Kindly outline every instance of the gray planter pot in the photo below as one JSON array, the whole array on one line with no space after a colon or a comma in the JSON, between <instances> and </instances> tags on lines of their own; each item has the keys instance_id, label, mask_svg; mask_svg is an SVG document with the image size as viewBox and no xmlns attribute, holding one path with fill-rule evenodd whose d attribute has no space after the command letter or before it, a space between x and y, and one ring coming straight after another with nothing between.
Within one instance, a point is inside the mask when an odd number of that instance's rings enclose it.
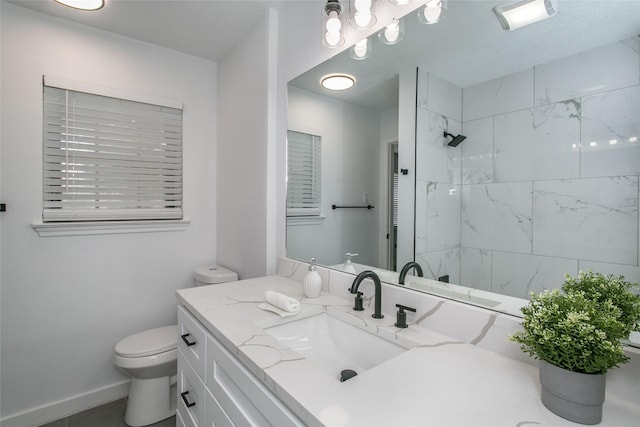
<instances>
[{"instance_id":1,"label":"gray planter pot","mask_svg":"<svg viewBox=\"0 0 640 427\"><path fill-rule=\"evenodd\" d=\"M573 422L591 425L600 423L602 416L602 407L605 397L606 374L586 374L569 371L558 367L541 360L539 366L539 374L541 386L541 398L544 405L554 413Z\"/></svg>"}]
</instances>

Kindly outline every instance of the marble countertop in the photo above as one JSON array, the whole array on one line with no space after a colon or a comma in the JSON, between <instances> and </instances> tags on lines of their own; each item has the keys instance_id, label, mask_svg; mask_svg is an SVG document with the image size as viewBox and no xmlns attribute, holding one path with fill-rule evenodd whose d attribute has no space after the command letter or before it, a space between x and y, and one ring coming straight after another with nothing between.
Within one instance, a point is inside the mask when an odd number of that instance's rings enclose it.
<instances>
[{"instance_id":1,"label":"marble countertop","mask_svg":"<svg viewBox=\"0 0 640 427\"><path fill-rule=\"evenodd\" d=\"M353 301L324 293L319 298L305 299L301 283L279 276L270 276L224 284L177 290L178 300L294 413L309 426L434 426L561 426L578 425L552 414L541 404L537 367L479 347L456 340L410 323L408 329L394 327L395 313L386 313L383 319L372 319L370 310L358 312L352 310ZM284 321L277 315L258 308L267 289L286 294L301 301L301 312L288 320L325 312L401 345L409 350L342 383L334 376L328 374L265 332L263 328ZM640 426L640 406L634 406L613 396L607 396L601 426Z\"/></svg>"}]
</instances>

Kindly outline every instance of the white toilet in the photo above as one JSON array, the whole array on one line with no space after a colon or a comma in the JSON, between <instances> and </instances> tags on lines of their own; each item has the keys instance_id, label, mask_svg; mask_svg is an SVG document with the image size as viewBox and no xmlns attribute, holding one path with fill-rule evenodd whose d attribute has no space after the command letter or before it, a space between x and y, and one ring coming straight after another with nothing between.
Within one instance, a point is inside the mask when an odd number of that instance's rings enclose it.
<instances>
[{"instance_id":1,"label":"white toilet","mask_svg":"<svg viewBox=\"0 0 640 427\"><path fill-rule=\"evenodd\" d=\"M149 425L170 417L175 414L176 402L175 389L177 369L177 325L170 325L137 333L125 338L115 345L114 364L132 377L125 417L126 424L133 427ZM200 286L234 281L238 279L236 273L222 267L212 265L195 268L194 277L196 286Z\"/></svg>"}]
</instances>

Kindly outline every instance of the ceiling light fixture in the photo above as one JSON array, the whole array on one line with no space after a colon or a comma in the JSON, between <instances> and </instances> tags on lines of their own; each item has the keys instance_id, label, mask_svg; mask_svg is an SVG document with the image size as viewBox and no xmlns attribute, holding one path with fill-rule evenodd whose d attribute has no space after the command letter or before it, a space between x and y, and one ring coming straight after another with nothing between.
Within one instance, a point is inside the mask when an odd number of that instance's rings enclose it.
<instances>
[{"instance_id":1,"label":"ceiling light fixture","mask_svg":"<svg viewBox=\"0 0 640 427\"><path fill-rule=\"evenodd\" d=\"M322 41L324 46L331 48L335 48L344 44L344 39L342 35L342 24L341 17L342 7L339 2L339 0L327 0L327 1L323 10L323 29L324 33Z\"/></svg>"},{"instance_id":2,"label":"ceiling light fixture","mask_svg":"<svg viewBox=\"0 0 640 427\"><path fill-rule=\"evenodd\" d=\"M355 77L345 74L333 74L325 76L321 79L321 85L325 88L331 90L337 91L349 89L355 85Z\"/></svg>"},{"instance_id":3,"label":"ceiling light fixture","mask_svg":"<svg viewBox=\"0 0 640 427\"><path fill-rule=\"evenodd\" d=\"M393 21L378 33L378 37L383 44L392 45L399 43L402 39L404 31L404 27L403 22L394 17Z\"/></svg>"},{"instance_id":4,"label":"ceiling light fixture","mask_svg":"<svg viewBox=\"0 0 640 427\"><path fill-rule=\"evenodd\" d=\"M366 59L371 56L372 46L372 41L368 38L366 38L356 43L350 48L349 53L351 58L357 60L362 60Z\"/></svg>"},{"instance_id":5,"label":"ceiling light fixture","mask_svg":"<svg viewBox=\"0 0 640 427\"><path fill-rule=\"evenodd\" d=\"M433 24L438 23L441 19L444 13L445 7L444 0L429 0L423 7L419 8L418 13L418 19L421 23L426 24Z\"/></svg>"},{"instance_id":6,"label":"ceiling light fixture","mask_svg":"<svg viewBox=\"0 0 640 427\"><path fill-rule=\"evenodd\" d=\"M557 5L555 0L523 0L512 4L494 7L494 11L504 29L509 31L517 29L527 25L547 19L553 16L557 13Z\"/></svg>"},{"instance_id":7,"label":"ceiling light fixture","mask_svg":"<svg viewBox=\"0 0 640 427\"><path fill-rule=\"evenodd\" d=\"M353 27L357 29L364 29L372 27L377 21L374 11L375 0L350 0L349 4L350 8L350 22Z\"/></svg>"},{"instance_id":8,"label":"ceiling light fixture","mask_svg":"<svg viewBox=\"0 0 640 427\"><path fill-rule=\"evenodd\" d=\"M98 10L102 8L105 4L104 0L54 0L63 5L76 9L89 11Z\"/></svg>"}]
</instances>

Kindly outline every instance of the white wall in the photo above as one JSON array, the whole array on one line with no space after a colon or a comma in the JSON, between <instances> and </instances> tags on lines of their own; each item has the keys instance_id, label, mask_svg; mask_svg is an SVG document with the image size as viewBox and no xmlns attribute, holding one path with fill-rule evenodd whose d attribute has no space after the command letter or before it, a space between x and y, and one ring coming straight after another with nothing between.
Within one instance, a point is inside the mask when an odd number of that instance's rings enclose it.
<instances>
[{"instance_id":1,"label":"white wall","mask_svg":"<svg viewBox=\"0 0 640 427\"><path fill-rule=\"evenodd\" d=\"M287 253L291 256L307 260L314 256L320 264L333 265L344 261L344 252L359 253L355 261L369 265L379 265L379 218L387 202L379 199L379 176L385 172L379 169L380 126L381 114L377 112L289 86L288 97L289 130L321 136L322 158L321 185L321 215L325 218L320 224L304 225L290 222L287 226ZM332 209L332 205L364 205L363 195L366 191L372 209Z\"/></svg>"},{"instance_id":2,"label":"white wall","mask_svg":"<svg viewBox=\"0 0 640 427\"><path fill-rule=\"evenodd\" d=\"M238 272L240 278L244 279L266 275L268 268L268 247L267 210L268 204L267 195L270 147L269 118L270 91L274 85L271 69L275 53L269 49L273 44L276 12L269 11L261 23L231 52L220 63L218 85L219 89L218 108L219 113L217 178L219 183L218 188L217 211L219 263Z\"/></svg>"},{"instance_id":3,"label":"white wall","mask_svg":"<svg viewBox=\"0 0 640 427\"><path fill-rule=\"evenodd\" d=\"M208 61L50 17L3 2L1 21L2 104L1 131L1 193L9 208L2 218L1 263L2 410L3 426L34 424L100 403L126 391L126 377L112 365L112 352L117 341L134 332L175 322L175 290L192 285L192 268L215 260L216 116L216 63ZM42 75L51 75L130 91L182 100L184 104L184 215L192 221L186 231L61 237L39 237L30 224L41 219L42 141ZM24 412L30 413L21 418L13 417Z\"/></svg>"}]
</instances>

